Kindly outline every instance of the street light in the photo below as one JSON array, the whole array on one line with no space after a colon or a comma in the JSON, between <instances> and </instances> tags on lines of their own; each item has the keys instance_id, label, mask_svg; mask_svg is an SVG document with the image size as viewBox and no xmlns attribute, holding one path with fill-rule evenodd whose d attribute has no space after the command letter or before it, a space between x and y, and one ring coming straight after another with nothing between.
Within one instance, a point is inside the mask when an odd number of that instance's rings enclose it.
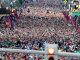
<instances>
[{"instance_id":1,"label":"street light","mask_svg":"<svg viewBox=\"0 0 80 60\"><path fill-rule=\"evenodd\" d=\"M48 51L49 56L48 54L48 60L54 60L54 54L55 52L53 48L49 48Z\"/></svg>"},{"instance_id":2,"label":"street light","mask_svg":"<svg viewBox=\"0 0 80 60\"><path fill-rule=\"evenodd\" d=\"M54 49L51 48L48 50L49 54L54 54Z\"/></svg>"},{"instance_id":3,"label":"street light","mask_svg":"<svg viewBox=\"0 0 80 60\"><path fill-rule=\"evenodd\" d=\"M58 56L55 55L58 53L58 49L56 48L59 47L55 44L46 44L45 50L46 52L44 53L49 55L45 55L45 60L58 60Z\"/></svg>"}]
</instances>

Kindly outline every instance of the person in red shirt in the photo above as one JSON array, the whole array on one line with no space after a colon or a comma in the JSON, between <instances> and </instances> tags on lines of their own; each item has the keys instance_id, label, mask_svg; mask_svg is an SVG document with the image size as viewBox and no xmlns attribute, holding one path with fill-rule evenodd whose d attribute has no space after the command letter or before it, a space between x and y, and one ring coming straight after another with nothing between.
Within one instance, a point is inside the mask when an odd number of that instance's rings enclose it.
<instances>
[{"instance_id":1,"label":"person in red shirt","mask_svg":"<svg viewBox=\"0 0 80 60\"><path fill-rule=\"evenodd\" d=\"M25 60L29 60L29 55L27 55L29 54L25 55Z\"/></svg>"},{"instance_id":2,"label":"person in red shirt","mask_svg":"<svg viewBox=\"0 0 80 60\"><path fill-rule=\"evenodd\" d=\"M7 57L8 60L12 60L12 55L9 53Z\"/></svg>"}]
</instances>

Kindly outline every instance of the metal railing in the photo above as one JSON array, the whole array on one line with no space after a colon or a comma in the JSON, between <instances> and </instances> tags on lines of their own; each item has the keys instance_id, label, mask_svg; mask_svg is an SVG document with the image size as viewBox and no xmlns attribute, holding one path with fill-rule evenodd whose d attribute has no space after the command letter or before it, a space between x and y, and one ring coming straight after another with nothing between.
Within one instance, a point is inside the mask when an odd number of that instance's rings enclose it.
<instances>
[{"instance_id":1,"label":"metal railing","mask_svg":"<svg viewBox=\"0 0 80 60\"><path fill-rule=\"evenodd\" d=\"M46 50L42 51L34 50L20 49L16 49L4 48L0 48L0 52L4 52L15 53L19 53L32 54L44 54L44 58L46 54L48 56L50 54L46 53ZM53 54L56 56L58 56L59 59L59 56L70 57L74 57L79 58L80 57L80 53L75 53L67 52L63 52L58 51L58 52ZM4 58L2 57L0 57L0 58Z\"/></svg>"}]
</instances>

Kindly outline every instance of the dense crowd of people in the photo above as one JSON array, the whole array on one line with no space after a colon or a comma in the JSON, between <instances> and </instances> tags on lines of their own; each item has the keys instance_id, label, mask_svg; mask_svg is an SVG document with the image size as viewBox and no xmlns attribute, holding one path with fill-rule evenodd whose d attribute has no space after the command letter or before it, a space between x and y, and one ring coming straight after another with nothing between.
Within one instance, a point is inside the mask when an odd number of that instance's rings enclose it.
<instances>
[{"instance_id":1,"label":"dense crowd of people","mask_svg":"<svg viewBox=\"0 0 80 60\"><path fill-rule=\"evenodd\" d=\"M80 40L80 35L76 30L76 29L72 27L71 23L68 21L69 22L65 22L65 18L61 17L45 17L47 16L43 17L36 16L32 16L28 15L30 16L22 16L18 19L17 19L16 23L18 24L14 25L13 24L14 28L12 26L11 30L10 27L6 27L5 29L5 27L1 27L0 34L0 47L3 48L13 48L18 49L16 48L21 49L36 50L44 50L45 44L46 43L53 43L58 44L59 48L58 47L59 51L63 51L70 52L80 53L80 47L79 49L80 45L80 42L79 44Z\"/></svg>"},{"instance_id":2,"label":"dense crowd of people","mask_svg":"<svg viewBox=\"0 0 80 60\"><path fill-rule=\"evenodd\" d=\"M48 9L43 8L39 7L41 8L35 7L37 8L31 7L27 7L29 8L22 9L20 12L22 13L19 13L19 10L17 15L16 11L14 14L14 12L8 16L4 16L0 18L0 48L8 48L21 49L36 50L44 50L45 44L48 43L54 44L58 44L58 47L59 51L72 52L76 53L80 53L80 47L79 49L80 45L80 28L79 31L77 31L74 24L76 24L73 21L69 20L68 16L64 14L61 11L53 12L53 9L52 8ZM7 56L9 59L7 60L27 60L27 56L29 56L29 54L25 55L27 54L17 53L4 53L3 51L2 55L4 56L9 55ZM71 59L73 60L73 58L67 58L62 60L71 60ZM30 54L30 60L33 55L34 54ZM10 59L10 57L10 56L14 57ZM40 60L40 56L39 54L39 58ZM18 54L19 56L17 59ZM6 58L5 56L5 60L6 60ZM19 57L22 56L21 58ZM36 60L35 58L34 60Z\"/></svg>"},{"instance_id":3,"label":"dense crowd of people","mask_svg":"<svg viewBox=\"0 0 80 60\"><path fill-rule=\"evenodd\" d=\"M46 0L25 0L23 4L23 7L26 8L28 6L41 7L54 7L52 8L57 9L61 10L59 9L63 10L65 6L63 0L58 0L60 1L56 0L57 1L53 0L48 0L50 1ZM53 2L54 2L54 3L53 4Z\"/></svg>"},{"instance_id":4,"label":"dense crowd of people","mask_svg":"<svg viewBox=\"0 0 80 60\"><path fill-rule=\"evenodd\" d=\"M59 44L59 49L62 49L65 50L66 47L68 46L69 47L69 51L71 50L72 51L73 50L74 52L76 49L75 49L76 47L79 48L79 46L76 45L74 45L75 43L79 45L79 36L80 34L75 31L75 29L72 28L72 26L68 26L68 24L66 25L66 24L63 18L52 17L52 18L45 18L45 17L35 17L35 16L33 17L33 16L27 16L27 17L25 17L24 16L19 19L19 21L17 21L17 26L14 29L11 30L9 28L2 28L0 33L1 35L0 35L2 40L0 41L3 42L4 41L5 42L5 40L4 39L6 39L6 41L17 41L17 40L22 40L22 43L23 41L29 42L29 43L33 43L33 44L31 44L33 46L35 44L35 42L38 44L38 43L41 43L39 41L42 41L42 44L41 45L43 45L44 44L44 42L48 42L48 43L56 43ZM70 46L73 46L73 47L69 47L69 44L70 44ZM5 43L1 44L4 45ZM33 41L35 41L34 44ZM41 48L38 46L38 48ZM63 46L64 46L64 49L63 49ZM72 24L69 23L70 25ZM23 20L23 18L25 19ZM4 37L4 39L2 39ZM7 46L6 44L5 46ZM60 48L61 46L62 48ZM66 51L68 51L67 49ZM27 44L27 43L24 43ZM4 29L6 29L4 30ZM75 41L77 41L75 42ZM62 43L64 43L62 44ZM43 47L41 46L41 47ZM78 50L80 50L78 49ZM29 41L30 41L30 42ZM73 43L72 43L73 42ZM12 43L11 43L12 44ZM16 44L17 44L17 43ZM10 45L9 45L10 46ZM16 46L16 45L15 45ZM37 46L37 45L36 45ZM65 46L64 45L65 45ZM73 45L74 45L74 46ZM65 47L66 46L66 47ZM73 49L72 48L73 48ZM71 49L72 49L72 50Z\"/></svg>"}]
</instances>

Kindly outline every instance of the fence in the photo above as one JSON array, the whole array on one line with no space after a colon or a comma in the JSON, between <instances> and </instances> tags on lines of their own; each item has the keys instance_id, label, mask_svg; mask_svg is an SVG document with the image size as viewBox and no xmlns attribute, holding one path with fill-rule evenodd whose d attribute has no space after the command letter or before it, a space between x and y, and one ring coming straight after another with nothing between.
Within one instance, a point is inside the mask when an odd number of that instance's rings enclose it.
<instances>
[{"instance_id":1,"label":"fence","mask_svg":"<svg viewBox=\"0 0 80 60\"><path fill-rule=\"evenodd\" d=\"M0 48L0 52L2 53L3 52L14 53L18 53L31 54L45 54L43 55L45 60L48 60L49 55L48 50L51 48L53 48L55 52L54 53L53 58L54 56L54 60L58 60L59 56L62 57L66 57L64 58L68 57L74 57L79 58L76 60L80 60L79 56L80 58L80 53L75 53L65 52L61 52L55 49L59 49L57 47L57 45L53 44L46 44L45 50L43 51L33 50L21 49L16 49L4 48ZM5 60L3 58L5 57L0 57L2 60ZM57 51L58 51L58 52L57 53ZM69 59L70 58L68 58L68 59ZM35 60L35 59L34 58L34 60ZM36 60L37 60L37 59L36 58ZM73 58L73 60L74 60L74 59Z\"/></svg>"}]
</instances>

